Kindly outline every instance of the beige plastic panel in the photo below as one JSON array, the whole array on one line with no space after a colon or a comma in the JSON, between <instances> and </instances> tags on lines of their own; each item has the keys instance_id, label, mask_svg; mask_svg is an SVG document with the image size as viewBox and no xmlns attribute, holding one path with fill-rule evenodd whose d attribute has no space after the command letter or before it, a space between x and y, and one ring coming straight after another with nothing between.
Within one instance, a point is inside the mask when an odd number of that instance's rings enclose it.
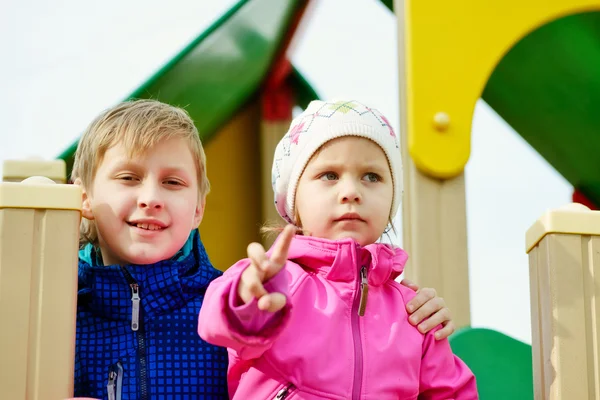
<instances>
[{"instance_id":1,"label":"beige plastic panel","mask_svg":"<svg viewBox=\"0 0 600 400\"><path fill-rule=\"evenodd\" d=\"M5 182L0 185L0 208L52 209L60 209L81 210L81 204L82 200L80 187L70 184L56 184L48 178L35 176L28 178L21 183Z\"/></svg>"},{"instance_id":2,"label":"beige plastic panel","mask_svg":"<svg viewBox=\"0 0 600 400\"><path fill-rule=\"evenodd\" d=\"M80 211L71 209L76 197L81 201L81 193L70 185L37 185L34 190L25 183L16 184L0 183L0 320L2 324L0 331L0 386L3 399L64 399L73 396L75 326L77 283L77 258ZM19 195L19 186L23 197L33 196L39 200L36 208L14 208L6 199L12 199ZM46 192L50 192L49 198L58 198L56 191L65 191L66 209L43 209ZM59 208L52 199L49 204L55 208Z\"/></svg>"},{"instance_id":3,"label":"beige plastic panel","mask_svg":"<svg viewBox=\"0 0 600 400\"><path fill-rule=\"evenodd\" d=\"M443 181L431 178L418 171L410 159L406 158L404 179L405 193L403 201L403 246L410 256L405 271L405 276L422 287L435 288L439 296L443 297L452 314L453 320L457 327L470 326L470 302L467 243L466 210L464 174L452 179Z\"/></svg>"},{"instance_id":4,"label":"beige plastic panel","mask_svg":"<svg viewBox=\"0 0 600 400\"><path fill-rule=\"evenodd\" d=\"M529 251L533 363L535 399L600 399L600 216L600 212L590 211L578 206L571 206L564 209L548 212L529 229L527 237L527 247ZM589 221L596 223L594 228Z\"/></svg>"},{"instance_id":5,"label":"beige plastic panel","mask_svg":"<svg viewBox=\"0 0 600 400\"><path fill-rule=\"evenodd\" d=\"M24 160L6 160L3 162L2 173L2 180L5 182L20 182L25 179L32 176L41 176L49 178L57 183L66 183L66 164L63 159L50 160L26 159Z\"/></svg>"},{"instance_id":6,"label":"beige plastic panel","mask_svg":"<svg viewBox=\"0 0 600 400\"><path fill-rule=\"evenodd\" d=\"M528 230L526 234L526 251L529 252L546 234L553 233L562 233L592 235L600 235L600 212L591 211L584 205L577 203L572 203L558 209L548 211L533 224Z\"/></svg>"}]
</instances>

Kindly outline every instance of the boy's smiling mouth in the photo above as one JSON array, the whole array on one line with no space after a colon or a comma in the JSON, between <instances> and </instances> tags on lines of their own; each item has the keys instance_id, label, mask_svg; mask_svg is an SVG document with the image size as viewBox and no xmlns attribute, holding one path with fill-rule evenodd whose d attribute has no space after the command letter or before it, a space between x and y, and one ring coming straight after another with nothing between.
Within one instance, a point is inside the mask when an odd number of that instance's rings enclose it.
<instances>
[{"instance_id":1,"label":"boy's smiling mouth","mask_svg":"<svg viewBox=\"0 0 600 400\"><path fill-rule=\"evenodd\" d=\"M127 221L127 224L133 227L136 227L144 230L153 231L158 231L162 230L166 228L166 225L159 221L153 220L152 221L148 220L138 220L136 221Z\"/></svg>"}]
</instances>

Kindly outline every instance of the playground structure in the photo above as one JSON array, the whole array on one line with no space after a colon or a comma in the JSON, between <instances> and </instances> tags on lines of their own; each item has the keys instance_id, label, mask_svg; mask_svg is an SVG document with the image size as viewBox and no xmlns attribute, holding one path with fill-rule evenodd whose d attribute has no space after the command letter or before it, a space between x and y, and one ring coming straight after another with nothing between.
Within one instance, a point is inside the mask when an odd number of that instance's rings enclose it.
<instances>
[{"instance_id":1,"label":"playground structure","mask_svg":"<svg viewBox=\"0 0 600 400\"><path fill-rule=\"evenodd\" d=\"M20 182L29 177L36 176L42 176L47 178L56 183L67 183L66 163L63 159L49 160L27 159L29 160L7 160L3 162L2 177L2 181L7 182Z\"/></svg>"},{"instance_id":2,"label":"playground structure","mask_svg":"<svg viewBox=\"0 0 600 400\"><path fill-rule=\"evenodd\" d=\"M532 347L490 330L470 328L464 168L469 158L471 121L477 99L482 97L524 138L575 187L577 198L585 197L588 204L600 204L600 161L594 149L600 148L600 137L594 132L600 120L594 106L600 103L600 3L593 0L507 0L493 5L475 0L422 2L382 1L398 15L399 67L405 194L403 201L404 246L412 257L406 275L421 285L435 287L445 299L460 330L451 339L452 347L476 373L481 399L556 399L563 398L600 399L600 286L597 251L600 223L598 212L579 209L554 210L545 215L527 232L527 249L530 259ZM176 105L186 105L197 125L206 149L209 179L215 183L207 202L208 211L199 230L215 267L224 267L243 257L247 242L259 240L258 224L276 218L270 186L270 167L274 146L290 124L293 106L303 106L318 95L286 59L286 50L303 15L310 14L306 1L280 0L242 0L134 93L130 98L154 98ZM4 183L0 191L0 318L7 314L20 285L24 293L37 293L27 280L12 282L6 271L8 248L14 246L11 223L3 214L24 204L3 203ZM40 174L61 181L38 168L20 171L18 166L12 180ZM76 143L58 157L70 168ZM39 190L69 189L70 185L47 185ZM8 385L19 399L22 387ZM72 343L72 336L62 335L65 347ZM223 52L233 44L237 46L223 58ZM236 225L236 236L227 227ZM29 380L33 386L47 384ZM69 259L64 265L73 265L76 261Z\"/></svg>"},{"instance_id":3,"label":"playground structure","mask_svg":"<svg viewBox=\"0 0 600 400\"><path fill-rule=\"evenodd\" d=\"M20 183L0 183L0 316L4 326L0 338L0 385L5 393L3 397L14 399L64 399L72 396L74 375L75 337L75 324L77 293L77 257L81 201L81 189L75 185L57 184L45 177L31 177ZM47 172L53 169L43 168Z\"/></svg>"}]
</instances>

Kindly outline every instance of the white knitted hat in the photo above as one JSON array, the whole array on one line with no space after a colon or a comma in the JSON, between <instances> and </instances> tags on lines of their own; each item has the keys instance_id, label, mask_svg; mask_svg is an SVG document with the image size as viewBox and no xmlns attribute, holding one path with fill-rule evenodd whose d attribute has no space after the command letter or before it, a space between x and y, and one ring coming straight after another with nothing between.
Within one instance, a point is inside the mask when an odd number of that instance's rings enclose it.
<instances>
[{"instance_id":1,"label":"white knitted hat","mask_svg":"<svg viewBox=\"0 0 600 400\"><path fill-rule=\"evenodd\" d=\"M278 144L275 152L272 171L272 183L277 211L288 222L296 224L294 215L296 188L301 175L312 156L322 145L333 139L346 136L355 136L367 138L373 141L382 148L389 162L394 188L394 192L390 218L394 217L400 204L403 190L402 177L402 163L400 151L399 138L395 133L386 117L382 115L379 111L354 100L333 100L328 102L320 101L312 101L308 106L305 111L293 120L288 131Z\"/></svg>"}]
</instances>

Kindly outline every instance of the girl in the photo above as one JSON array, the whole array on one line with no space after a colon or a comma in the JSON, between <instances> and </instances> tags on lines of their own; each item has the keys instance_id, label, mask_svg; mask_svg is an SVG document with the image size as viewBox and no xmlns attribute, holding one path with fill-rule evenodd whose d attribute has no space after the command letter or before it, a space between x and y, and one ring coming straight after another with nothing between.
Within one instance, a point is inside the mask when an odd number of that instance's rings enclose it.
<instances>
[{"instance_id":1,"label":"girl","mask_svg":"<svg viewBox=\"0 0 600 400\"><path fill-rule=\"evenodd\" d=\"M258 243L248 246L248 259L241 260L209 285L200 315L199 334L205 341L229 348L228 387L232 399L478 399L474 376L465 364L453 354L447 340L435 341L433 331L423 335L409 323L405 306L415 293L395 281L406 263L407 255L402 249L378 242L398 210L402 194L402 171L398 137L382 114L356 101L313 102L296 118L276 149L273 168L273 185L278 213L289 223L268 253Z\"/></svg>"}]
</instances>

